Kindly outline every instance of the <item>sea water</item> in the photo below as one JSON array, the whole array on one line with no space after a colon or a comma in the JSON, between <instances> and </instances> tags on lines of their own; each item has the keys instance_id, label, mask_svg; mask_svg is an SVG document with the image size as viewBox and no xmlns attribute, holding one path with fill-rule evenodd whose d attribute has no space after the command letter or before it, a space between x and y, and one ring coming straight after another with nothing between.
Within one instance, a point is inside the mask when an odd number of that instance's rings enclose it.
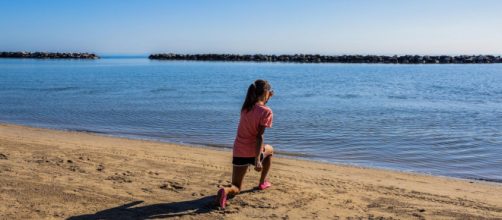
<instances>
[{"instance_id":1,"label":"sea water","mask_svg":"<svg viewBox=\"0 0 502 220\"><path fill-rule=\"evenodd\" d=\"M274 127L265 131L265 142L273 145L280 154L331 162L418 172L455 177L502 181L502 64L434 65L352 64L297 64L275 63L153 61L144 58L125 59L104 58L97 60L56 60L0 59L0 122L97 133L194 145L231 148L235 137L240 111L248 86L256 79L267 79L276 93L268 103L274 113Z\"/></svg>"}]
</instances>

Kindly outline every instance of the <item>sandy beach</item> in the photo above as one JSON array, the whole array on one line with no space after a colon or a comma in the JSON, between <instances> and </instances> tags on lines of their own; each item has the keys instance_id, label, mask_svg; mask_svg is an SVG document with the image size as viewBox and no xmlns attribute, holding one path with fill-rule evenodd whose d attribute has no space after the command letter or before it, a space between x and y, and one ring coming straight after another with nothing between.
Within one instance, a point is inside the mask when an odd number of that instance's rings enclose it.
<instances>
[{"instance_id":1,"label":"sandy beach","mask_svg":"<svg viewBox=\"0 0 502 220\"><path fill-rule=\"evenodd\" d=\"M0 219L144 219L173 217L183 219L249 219L256 218L281 219L502 219L502 184L432 176L304 161L275 157L269 179L275 185L265 192L252 189L257 185L258 173L250 170L244 181L244 192L231 200L225 210L218 209L213 202L218 187L229 184L231 173L231 152L207 148L199 148L156 142L102 136L90 133L61 131L6 124L0 124Z\"/></svg>"}]
</instances>

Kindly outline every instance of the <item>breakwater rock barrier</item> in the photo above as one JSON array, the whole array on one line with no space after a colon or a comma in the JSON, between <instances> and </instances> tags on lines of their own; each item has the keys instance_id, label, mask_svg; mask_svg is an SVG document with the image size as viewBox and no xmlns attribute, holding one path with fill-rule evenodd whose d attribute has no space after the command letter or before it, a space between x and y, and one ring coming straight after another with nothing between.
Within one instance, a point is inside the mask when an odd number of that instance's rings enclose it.
<instances>
[{"instance_id":1,"label":"breakwater rock barrier","mask_svg":"<svg viewBox=\"0 0 502 220\"><path fill-rule=\"evenodd\" d=\"M0 58L25 58L46 59L96 59L100 58L95 54L91 53L64 53L42 52L0 52Z\"/></svg>"},{"instance_id":2,"label":"breakwater rock barrier","mask_svg":"<svg viewBox=\"0 0 502 220\"><path fill-rule=\"evenodd\" d=\"M186 54L163 53L159 54L153 54L149 56L149 59L156 60L174 60L197 61L228 61L261 62L279 62L302 63L378 63L401 64L464 64L487 63L502 63L502 57L491 55L483 55L435 56L407 55L397 56L359 55L338 55L334 56L313 54L276 55L270 55L258 54L250 55L228 54Z\"/></svg>"}]
</instances>

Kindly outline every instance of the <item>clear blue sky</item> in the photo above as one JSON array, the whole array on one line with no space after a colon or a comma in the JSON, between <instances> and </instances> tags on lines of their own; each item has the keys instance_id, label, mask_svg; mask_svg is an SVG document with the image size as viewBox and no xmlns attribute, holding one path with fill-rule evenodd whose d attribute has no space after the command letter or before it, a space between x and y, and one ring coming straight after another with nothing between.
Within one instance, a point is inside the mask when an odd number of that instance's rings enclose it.
<instances>
[{"instance_id":1,"label":"clear blue sky","mask_svg":"<svg viewBox=\"0 0 502 220\"><path fill-rule=\"evenodd\" d=\"M233 0L196 1L183 0L6 0L0 0L0 51L85 51L103 54L146 54L160 52L193 53L274 53L367 54L502 54L502 1L496 0L335 0L320 1L312 0L251 0L247 1Z\"/></svg>"}]
</instances>

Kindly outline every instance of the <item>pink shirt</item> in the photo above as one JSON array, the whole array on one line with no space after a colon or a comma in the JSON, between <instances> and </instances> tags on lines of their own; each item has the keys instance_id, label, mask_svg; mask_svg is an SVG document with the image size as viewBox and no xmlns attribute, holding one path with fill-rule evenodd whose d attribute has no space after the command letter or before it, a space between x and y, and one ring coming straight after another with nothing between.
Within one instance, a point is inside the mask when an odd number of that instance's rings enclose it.
<instances>
[{"instance_id":1,"label":"pink shirt","mask_svg":"<svg viewBox=\"0 0 502 220\"><path fill-rule=\"evenodd\" d=\"M239 124L236 137L233 148L233 157L257 157L256 152L257 138L259 125L261 125L268 128L272 127L273 114L271 109L264 105L255 104L255 106L248 112L245 110L241 112Z\"/></svg>"}]
</instances>

